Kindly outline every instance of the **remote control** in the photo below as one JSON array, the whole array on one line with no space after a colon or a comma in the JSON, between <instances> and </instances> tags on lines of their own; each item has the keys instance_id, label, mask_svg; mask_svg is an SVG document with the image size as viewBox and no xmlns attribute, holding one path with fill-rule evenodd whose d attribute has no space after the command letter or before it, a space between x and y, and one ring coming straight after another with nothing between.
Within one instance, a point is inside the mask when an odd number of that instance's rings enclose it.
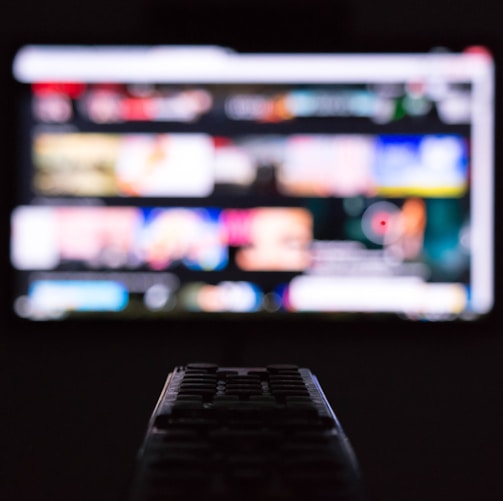
<instances>
[{"instance_id":1,"label":"remote control","mask_svg":"<svg viewBox=\"0 0 503 501\"><path fill-rule=\"evenodd\" d=\"M201 498L218 500L329 500L360 501L365 499L359 467L351 445L326 398L315 375L309 369L287 364L280 364L263 367L224 367L210 363L191 363L174 368L169 375L148 425L146 434L138 454L130 501L188 500Z\"/></svg>"}]
</instances>

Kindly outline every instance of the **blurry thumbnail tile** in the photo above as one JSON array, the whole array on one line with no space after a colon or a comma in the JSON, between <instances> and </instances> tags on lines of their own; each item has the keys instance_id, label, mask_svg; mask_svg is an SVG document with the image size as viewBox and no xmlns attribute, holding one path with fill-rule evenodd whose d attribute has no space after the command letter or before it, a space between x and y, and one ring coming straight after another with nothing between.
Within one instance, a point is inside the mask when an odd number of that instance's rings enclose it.
<instances>
[{"instance_id":1,"label":"blurry thumbnail tile","mask_svg":"<svg viewBox=\"0 0 503 501\"><path fill-rule=\"evenodd\" d=\"M37 193L44 195L105 196L118 194L115 171L115 162L117 157L119 145L119 135L92 133L87 134L77 133L44 133L35 136L33 144L33 160L35 168L34 183L34 188Z\"/></svg>"},{"instance_id":2,"label":"blurry thumbnail tile","mask_svg":"<svg viewBox=\"0 0 503 501\"><path fill-rule=\"evenodd\" d=\"M214 148L212 138L205 134L128 134L121 139L116 168L118 186L121 194L132 196L188 196L201 197L208 196L213 191L214 181Z\"/></svg>"},{"instance_id":3,"label":"blurry thumbnail tile","mask_svg":"<svg viewBox=\"0 0 503 501\"><path fill-rule=\"evenodd\" d=\"M228 254L226 245L223 240L218 215L202 209L169 208L171 209L155 209L148 216L142 233L141 246L143 259L147 265L153 269L163 269L180 264L194 270L215 270L223 268L227 263Z\"/></svg>"},{"instance_id":4,"label":"blurry thumbnail tile","mask_svg":"<svg viewBox=\"0 0 503 501\"><path fill-rule=\"evenodd\" d=\"M215 312L251 312L256 311L260 308L263 295L257 286L249 282L243 281L225 281L215 284L211 284L199 282L187 283L180 292L180 301L187 310L192 311Z\"/></svg>"},{"instance_id":5,"label":"blurry thumbnail tile","mask_svg":"<svg viewBox=\"0 0 503 501\"><path fill-rule=\"evenodd\" d=\"M138 259L136 249L136 243L142 223L142 214L137 208L121 207L64 207L56 209L56 213L58 232L58 244L62 261L71 261L84 262L91 268L101 267L114 268L138 266Z\"/></svg>"},{"instance_id":6,"label":"blurry thumbnail tile","mask_svg":"<svg viewBox=\"0 0 503 501\"><path fill-rule=\"evenodd\" d=\"M11 260L18 269L54 269L66 263L78 264L90 268L117 268L125 266L136 266L138 262L135 249L135 242L142 222L141 212L134 208L114 207L23 207L16 208L12 216L13 239L11 249Z\"/></svg>"},{"instance_id":7,"label":"blurry thumbnail tile","mask_svg":"<svg viewBox=\"0 0 503 501\"><path fill-rule=\"evenodd\" d=\"M356 135L333 135L321 134L319 135L292 135L287 139L285 157L278 174L279 190L287 195L300 196L354 196L362 194L367 195L372 193L374 189L371 172L373 149L373 140L372 136Z\"/></svg>"},{"instance_id":8,"label":"blurry thumbnail tile","mask_svg":"<svg viewBox=\"0 0 503 501\"><path fill-rule=\"evenodd\" d=\"M375 163L373 169L379 193L384 195L403 196L411 195L430 196L460 196L466 192L468 181L468 154L466 142L462 136L447 134L437 135L382 135L377 138L376 143Z\"/></svg>"},{"instance_id":9,"label":"blurry thumbnail tile","mask_svg":"<svg viewBox=\"0 0 503 501\"><path fill-rule=\"evenodd\" d=\"M310 248L313 232L313 221L312 214L304 208L291 207L262 207L239 212L235 211L227 213L225 221L227 226L226 230L231 238L231 243L240 245L236 253L236 263L242 270L263 270L272 271L303 270L309 267L311 260Z\"/></svg>"}]
</instances>

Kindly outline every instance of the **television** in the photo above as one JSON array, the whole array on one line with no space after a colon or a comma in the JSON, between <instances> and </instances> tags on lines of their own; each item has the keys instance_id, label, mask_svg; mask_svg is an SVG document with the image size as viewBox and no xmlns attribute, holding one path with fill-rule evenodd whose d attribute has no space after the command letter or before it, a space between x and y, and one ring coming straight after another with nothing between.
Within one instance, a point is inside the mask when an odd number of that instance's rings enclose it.
<instances>
[{"instance_id":1,"label":"television","mask_svg":"<svg viewBox=\"0 0 503 501\"><path fill-rule=\"evenodd\" d=\"M494 60L489 50L477 45L455 53L439 50L421 53L239 53L227 47L207 45L25 45L16 54L11 68L18 88L15 174L9 243L13 317L28 321L116 320L162 320L192 318L321 318L329 320L374 320L470 322L489 316L494 308Z\"/></svg>"}]
</instances>

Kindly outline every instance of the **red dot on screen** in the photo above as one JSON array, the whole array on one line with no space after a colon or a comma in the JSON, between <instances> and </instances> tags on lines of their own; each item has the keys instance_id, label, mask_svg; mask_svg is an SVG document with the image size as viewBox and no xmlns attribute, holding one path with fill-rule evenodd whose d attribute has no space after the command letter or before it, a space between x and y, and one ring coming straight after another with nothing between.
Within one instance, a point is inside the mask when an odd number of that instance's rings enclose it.
<instances>
[{"instance_id":1,"label":"red dot on screen","mask_svg":"<svg viewBox=\"0 0 503 501\"><path fill-rule=\"evenodd\" d=\"M390 214L386 212L380 212L375 214L372 223L372 229L376 234L383 235L388 231L390 222Z\"/></svg>"}]
</instances>

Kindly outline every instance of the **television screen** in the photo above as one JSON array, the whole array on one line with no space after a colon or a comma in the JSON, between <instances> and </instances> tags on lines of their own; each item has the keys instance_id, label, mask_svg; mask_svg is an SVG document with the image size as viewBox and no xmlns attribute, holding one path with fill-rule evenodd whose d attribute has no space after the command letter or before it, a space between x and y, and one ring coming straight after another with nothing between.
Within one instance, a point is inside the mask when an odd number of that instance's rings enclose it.
<instances>
[{"instance_id":1,"label":"television screen","mask_svg":"<svg viewBox=\"0 0 503 501\"><path fill-rule=\"evenodd\" d=\"M239 53L219 46L56 46L30 45L20 48L13 62L13 74L19 87L15 202L11 214L10 258L13 283L12 309L16 317L30 320L101 319L161 319L209 316L295 317L315 315L333 319L474 320L490 314L494 301L494 170L494 66L489 50L473 46L462 52L326 54Z\"/></svg>"}]
</instances>

